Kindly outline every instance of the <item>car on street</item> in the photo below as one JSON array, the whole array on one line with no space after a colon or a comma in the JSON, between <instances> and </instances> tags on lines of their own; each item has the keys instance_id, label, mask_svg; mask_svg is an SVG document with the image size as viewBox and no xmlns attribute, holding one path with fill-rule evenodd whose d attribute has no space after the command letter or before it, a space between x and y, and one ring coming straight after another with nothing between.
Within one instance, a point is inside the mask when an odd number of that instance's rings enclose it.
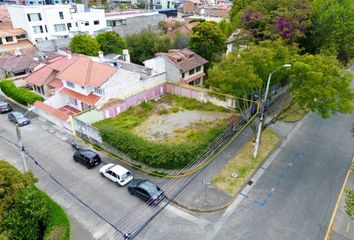
<instances>
[{"instance_id":1,"label":"car on street","mask_svg":"<svg viewBox=\"0 0 354 240\"><path fill-rule=\"evenodd\" d=\"M133 175L130 171L125 168L121 166L116 164L110 163L100 168L100 174L105 177L114 182L120 185L120 186L124 186L125 185L133 180Z\"/></svg>"},{"instance_id":2,"label":"car on street","mask_svg":"<svg viewBox=\"0 0 354 240\"><path fill-rule=\"evenodd\" d=\"M89 149L83 150L80 149L74 153L73 158L75 162L78 162L84 165L89 169L100 164L101 163L101 159L99 155L95 152Z\"/></svg>"},{"instance_id":3,"label":"car on street","mask_svg":"<svg viewBox=\"0 0 354 240\"><path fill-rule=\"evenodd\" d=\"M128 189L129 193L136 196L144 201L149 205L156 205L160 202L165 198L165 195L163 191L157 186L148 180L138 179L134 179L136 180L132 180L128 187Z\"/></svg>"},{"instance_id":4,"label":"car on street","mask_svg":"<svg viewBox=\"0 0 354 240\"><path fill-rule=\"evenodd\" d=\"M10 121L18 125L19 126L24 126L29 124L30 122L31 121L22 114L23 113L17 112L12 112L8 114L8 117Z\"/></svg>"},{"instance_id":5,"label":"car on street","mask_svg":"<svg viewBox=\"0 0 354 240\"><path fill-rule=\"evenodd\" d=\"M12 111L12 107L11 106L8 102L2 101L0 101L0 113L6 113Z\"/></svg>"}]
</instances>

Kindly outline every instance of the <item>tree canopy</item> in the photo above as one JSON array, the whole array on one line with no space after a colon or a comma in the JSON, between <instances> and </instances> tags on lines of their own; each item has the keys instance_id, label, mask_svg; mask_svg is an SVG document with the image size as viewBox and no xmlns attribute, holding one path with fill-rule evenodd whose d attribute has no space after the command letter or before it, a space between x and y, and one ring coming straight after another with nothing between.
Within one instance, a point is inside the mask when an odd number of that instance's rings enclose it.
<instances>
[{"instance_id":1,"label":"tree canopy","mask_svg":"<svg viewBox=\"0 0 354 240\"><path fill-rule=\"evenodd\" d=\"M217 56L223 53L226 49L225 41L226 39L224 35L220 30L216 24L212 22L203 22L193 28L193 32L190 37L190 42L189 42L191 50L192 50L206 59L211 62L215 60Z\"/></svg>"},{"instance_id":2,"label":"tree canopy","mask_svg":"<svg viewBox=\"0 0 354 240\"><path fill-rule=\"evenodd\" d=\"M117 54L121 54L122 52L122 50L127 48L127 45L124 39L120 37L121 36L117 33L113 31L109 31L111 32L106 32L98 34L96 37L96 39L100 46L101 51L103 51L105 55L106 54L113 53Z\"/></svg>"},{"instance_id":3,"label":"tree canopy","mask_svg":"<svg viewBox=\"0 0 354 240\"><path fill-rule=\"evenodd\" d=\"M311 8L311 13L312 27L311 27L308 35L308 39L304 44L307 51L311 53L323 53L327 55L335 55L342 63L346 64L354 55L354 14L353 16L354 9L353 0L313 0Z\"/></svg>"},{"instance_id":4,"label":"tree canopy","mask_svg":"<svg viewBox=\"0 0 354 240\"><path fill-rule=\"evenodd\" d=\"M145 31L141 33L128 36L126 39L132 62L140 64L146 60L154 57L154 54L160 52L165 52L169 50L172 46L172 40L165 36L149 31Z\"/></svg>"},{"instance_id":5,"label":"tree canopy","mask_svg":"<svg viewBox=\"0 0 354 240\"><path fill-rule=\"evenodd\" d=\"M211 87L215 88L219 91L237 96L244 96L255 90L262 88L266 82L270 72L285 64L292 64L291 69L283 69L272 76L272 84L276 83L286 78L290 84L290 93L298 104L303 108L309 109L320 114L322 117L327 118L331 114L339 112L351 112L353 109L352 102L354 98L353 92L351 88L351 74L345 70L341 69L339 63L335 58L322 55L313 55L309 54L301 55L298 54L299 50L294 46L286 46L278 41L274 42L269 40L258 43L260 45L252 44L246 49L233 52L209 71L209 78L207 82Z\"/></svg>"},{"instance_id":6,"label":"tree canopy","mask_svg":"<svg viewBox=\"0 0 354 240\"><path fill-rule=\"evenodd\" d=\"M70 50L74 53L77 53L92 56L97 56L100 49L100 46L96 39L89 36L89 35L84 34L82 35L77 35L72 38L69 46Z\"/></svg>"}]
</instances>

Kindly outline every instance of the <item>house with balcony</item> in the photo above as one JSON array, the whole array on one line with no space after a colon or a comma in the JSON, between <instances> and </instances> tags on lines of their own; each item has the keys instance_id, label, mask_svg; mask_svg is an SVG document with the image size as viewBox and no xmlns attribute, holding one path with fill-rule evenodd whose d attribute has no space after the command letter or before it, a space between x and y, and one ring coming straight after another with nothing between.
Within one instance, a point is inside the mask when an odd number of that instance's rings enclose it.
<instances>
[{"instance_id":1,"label":"house with balcony","mask_svg":"<svg viewBox=\"0 0 354 240\"><path fill-rule=\"evenodd\" d=\"M83 4L71 5L58 4L54 5L35 5L31 6L17 5L11 5L7 7L8 12L10 16L14 28L23 28L27 33L28 39L34 44L41 41L60 39L66 39L71 38L74 34L81 33L93 34L98 33L107 29L104 10L85 8Z\"/></svg>"},{"instance_id":2,"label":"house with balcony","mask_svg":"<svg viewBox=\"0 0 354 240\"><path fill-rule=\"evenodd\" d=\"M205 75L204 70L205 65L209 62L199 55L192 51L188 49L171 49L166 53L159 53L155 54L155 58L148 60L144 62L145 66L149 66L158 65L163 68L167 75L167 80L175 82L180 82L191 85L198 86L196 85L203 86L203 79ZM161 62L163 59L162 64L157 64L157 62Z\"/></svg>"},{"instance_id":3,"label":"house with balcony","mask_svg":"<svg viewBox=\"0 0 354 240\"><path fill-rule=\"evenodd\" d=\"M70 128L68 122L72 115L92 109L103 108L100 112L101 118L107 118L112 117L124 111L130 106L135 105L143 101L152 97L157 97L165 92L158 87L166 82L166 76L165 72L158 72L146 67L118 60L107 60L102 58L68 54L53 60L48 64L27 77L25 80L32 85L34 91L45 98L45 102L36 102L34 105L38 114L59 125ZM131 97L139 94L139 100L137 97L133 102Z\"/></svg>"}]
</instances>

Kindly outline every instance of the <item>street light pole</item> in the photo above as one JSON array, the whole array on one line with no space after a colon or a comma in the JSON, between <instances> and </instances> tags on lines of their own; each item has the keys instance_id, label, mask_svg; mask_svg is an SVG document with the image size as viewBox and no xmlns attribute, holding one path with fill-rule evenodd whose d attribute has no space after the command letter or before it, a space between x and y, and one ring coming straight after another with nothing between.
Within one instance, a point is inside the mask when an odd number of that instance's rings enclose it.
<instances>
[{"instance_id":1,"label":"street light pole","mask_svg":"<svg viewBox=\"0 0 354 240\"><path fill-rule=\"evenodd\" d=\"M282 68L287 68L291 67L291 64L283 64L285 65L281 66L270 73L267 82L265 94L264 101L261 108L260 120L257 133L256 139L254 152L253 157L255 158L257 157L259 145L262 128L262 127L264 120L264 107L267 101L269 89L272 74L276 72Z\"/></svg>"}]
</instances>

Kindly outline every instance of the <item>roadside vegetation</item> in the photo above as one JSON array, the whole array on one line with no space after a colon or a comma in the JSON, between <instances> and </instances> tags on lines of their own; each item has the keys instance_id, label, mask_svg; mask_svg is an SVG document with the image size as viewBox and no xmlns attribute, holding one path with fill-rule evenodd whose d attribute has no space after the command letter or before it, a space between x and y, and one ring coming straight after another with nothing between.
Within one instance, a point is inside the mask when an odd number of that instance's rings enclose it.
<instances>
[{"instance_id":1,"label":"roadside vegetation","mask_svg":"<svg viewBox=\"0 0 354 240\"><path fill-rule=\"evenodd\" d=\"M345 199L346 205L346 212L349 217L353 220L354 220L354 189L348 189L345 191L346 195L346 201Z\"/></svg>"},{"instance_id":2,"label":"roadside vegetation","mask_svg":"<svg viewBox=\"0 0 354 240\"><path fill-rule=\"evenodd\" d=\"M5 240L15 239L22 240L33 240L37 239L52 240L70 240L70 223L68 217L58 204L57 204L44 193L37 188L34 184L36 181L31 172L21 173L14 167L5 161L0 160L0 239Z\"/></svg>"},{"instance_id":3,"label":"roadside vegetation","mask_svg":"<svg viewBox=\"0 0 354 240\"><path fill-rule=\"evenodd\" d=\"M236 154L223 168L212 180L212 184L223 190L225 192L232 196L234 196L248 180L253 173L268 156L278 145L280 142L280 138L271 129L267 129L263 132L260 144L258 155L254 160L253 155L254 146L251 141L242 146ZM233 174L237 174L237 176Z\"/></svg>"},{"instance_id":4,"label":"roadside vegetation","mask_svg":"<svg viewBox=\"0 0 354 240\"><path fill-rule=\"evenodd\" d=\"M155 168L174 169L182 168L192 161L215 137L219 135L228 122L227 117L232 115L229 110L207 103L202 103L196 100L172 95L167 95L156 102L152 101L141 104L128 110L114 118L104 120L94 124L99 130L104 141L114 147L123 152L133 159ZM143 126L145 121L152 117L158 118L179 112L187 111L191 111L224 113L226 117L215 121L199 121L199 125L194 123L186 127L169 130L174 137L158 138L153 134L150 136L159 139L154 141L145 137L141 133L147 128L153 128L152 124L148 126ZM162 120L154 127L159 128L165 124ZM142 125L143 127L139 130Z\"/></svg>"},{"instance_id":5,"label":"roadside vegetation","mask_svg":"<svg viewBox=\"0 0 354 240\"><path fill-rule=\"evenodd\" d=\"M302 108L296 103L293 104L288 107L288 108L283 111L279 117L279 121L280 120L287 122L295 122L299 121L305 116L308 111Z\"/></svg>"},{"instance_id":6,"label":"roadside vegetation","mask_svg":"<svg viewBox=\"0 0 354 240\"><path fill-rule=\"evenodd\" d=\"M10 80L3 80L1 81L0 82L0 88L3 93L17 102L24 105L32 104L36 101L43 101L43 97L40 96L35 93L24 88L20 88L16 87L14 83Z\"/></svg>"}]
</instances>

